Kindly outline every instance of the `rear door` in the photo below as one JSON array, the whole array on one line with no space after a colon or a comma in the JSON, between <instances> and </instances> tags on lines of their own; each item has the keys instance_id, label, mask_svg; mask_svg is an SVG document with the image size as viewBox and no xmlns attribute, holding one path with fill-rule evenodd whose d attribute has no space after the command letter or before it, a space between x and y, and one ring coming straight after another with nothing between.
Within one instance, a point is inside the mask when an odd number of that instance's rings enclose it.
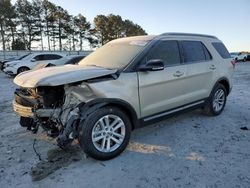
<instances>
[{"instance_id":1,"label":"rear door","mask_svg":"<svg viewBox=\"0 0 250 188\"><path fill-rule=\"evenodd\" d=\"M187 96L186 96L190 103L191 102L197 101L205 98L209 96L210 92L211 86L213 83L213 77L215 76L215 72L217 71L216 63L214 62L210 53L205 46L201 41L190 41L186 40L184 41L179 41L180 45L181 52L183 59L184 62L187 66L186 83L187 85L186 90Z\"/></svg>"},{"instance_id":2,"label":"rear door","mask_svg":"<svg viewBox=\"0 0 250 188\"><path fill-rule=\"evenodd\" d=\"M141 64L143 64L150 60L155 59L160 59L164 62L165 66L165 70L158 71L138 72L139 88L139 92L141 111L141 116L144 117L171 109L182 105L186 103L185 99L186 87L185 81L186 75L186 65L181 64L181 60L179 50L178 42L174 40L162 40L157 44L153 47L150 50L142 60Z\"/></svg>"},{"instance_id":3,"label":"rear door","mask_svg":"<svg viewBox=\"0 0 250 188\"><path fill-rule=\"evenodd\" d=\"M44 56L46 55L42 54L38 54L40 55L36 55L34 56L29 64L29 66L32 70L35 66L36 68L36 65L41 64L45 63L44 62Z\"/></svg>"}]
</instances>

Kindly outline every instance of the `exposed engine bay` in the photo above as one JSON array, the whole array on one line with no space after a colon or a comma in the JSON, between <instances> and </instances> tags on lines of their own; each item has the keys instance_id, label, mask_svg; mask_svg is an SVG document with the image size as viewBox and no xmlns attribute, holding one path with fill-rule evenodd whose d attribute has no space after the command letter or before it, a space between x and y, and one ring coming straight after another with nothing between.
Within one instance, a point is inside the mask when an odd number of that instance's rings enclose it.
<instances>
[{"instance_id":1,"label":"exposed engine bay","mask_svg":"<svg viewBox=\"0 0 250 188\"><path fill-rule=\"evenodd\" d=\"M31 88L21 88L16 90L15 93L15 101L19 104L28 107L32 107L34 110L42 108L49 108L54 109L59 108L63 105L64 99L64 89L61 85L56 87L39 87L35 89ZM46 129L55 129L56 131L55 122L54 123L51 117L35 117L35 121L33 118L21 116L20 120L20 124L25 127L26 127L36 133L38 128L37 124L39 123Z\"/></svg>"},{"instance_id":2,"label":"exposed engine bay","mask_svg":"<svg viewBox=\"0 0 250 188\"><path fill-rule=\"evenodd\" d=\"M120 74L119 70L93 66L66 65L66 66L51 67L22 73L15 77L14 83L20 87L15 91L15 98L13 101L13 109L20 118L20 125L36 134L41 126L49 136L56 138L59 146L64 149L68 148L76 138L84 152L91 156L102 160L106 160L114 157L125 148L128 143L131 130L133 128L130 121L137 125L138 116L140 112L139 107L138 83L136 73ZM91 146L97 155L88 151ZM115 151L110 153L112 155L107 155L109 151Z\"/></svg>"},{"instance_id":3,"label":"exposed engine bay","mask_svg":"<svg viewBox=\"0 0 250 188\"><path fill-rule=\"evenodd\" d=\"M20 117L20 122L21 126L26 127L35 134L40 126L46 131L49 136L54 137L58 137L57 140L59 146L63 148L69 145L77 136L77 127L80 121L84 119L83 113L85 115L89 112L81 113L79 111L83 112L85 107L83 107L85 103L83 101L87 99L83 96L93 97L93 93L87 85L83 84L76 83L75 85L54 86L52 87L48 86L44 87L32 88L24 88L16 89L15 94L15 102L19 105L32 108L32 114L25 114ZM104 104L99 104L98 107ZM88 111L91 110L88 106Z\"/></svg>"},{"instance_id":4,"label":"exposed engine bay","mask_svg":"<svg viewBox=\"0 0 250 188\"><path fill-rule=\"evenodd\" d=\"M111 96L115 94L109 92L115 90L105 86L111 82L115 82L119 76L117 70L106 69L95 67L72 66L58 67L51 67L18 75L14 81L20 88L16 89L14 94L15 98L13 102L13 109L20 117L20 125L37 134L39 127L42 127L50 137L57 137L57 143L62 148L68 148L74 139L79 139L82 133L81 128L84 124L87 117L96 110L106 105L108 103L101 100L107 98L107 94ZM122 85L114 84L114 87L122 87Z\"/></svg>"}]
</instances>

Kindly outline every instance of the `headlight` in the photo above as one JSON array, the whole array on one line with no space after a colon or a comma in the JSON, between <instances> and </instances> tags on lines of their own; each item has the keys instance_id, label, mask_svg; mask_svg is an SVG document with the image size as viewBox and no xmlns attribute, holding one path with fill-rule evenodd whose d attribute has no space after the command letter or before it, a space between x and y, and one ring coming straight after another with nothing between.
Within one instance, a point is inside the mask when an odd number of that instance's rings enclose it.
<instances>
[{"instance_id":1,"label":"headlight","mask_svg":"<svg viewBox=\"0 0 250 188\"><path fill-rule=\"evenodd\" d=\"M18 64L16 63L10 63L12 64L7 64L6 67L13 67Z\"/></svg>"}]
</instances>

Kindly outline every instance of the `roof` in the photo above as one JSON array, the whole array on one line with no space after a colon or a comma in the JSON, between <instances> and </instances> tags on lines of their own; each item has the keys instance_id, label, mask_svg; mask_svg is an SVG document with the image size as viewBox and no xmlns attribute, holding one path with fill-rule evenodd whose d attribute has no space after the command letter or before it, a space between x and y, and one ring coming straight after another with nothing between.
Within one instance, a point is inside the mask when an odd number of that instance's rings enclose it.
<instances>
[{"instance_id":1,"label":"roof","mask_svg":"<svg viewBox=\"0 0 250 188\"><path fill-rule=\"evenodd\" d=\"M208 38L219 39L217 37L210 35L202 34L188 33L173 33L169 32L171 33L164 33L158 36L188 36L199 37L203 37Z\"/></svg>"},{"instance_id":2,"label":"roof","mask_svg":"<svg viewBox=\"0 0 250 188\"><path fill-rule=\"evenodd\" d=\"M137 36L129 37L119 38L112 41L110 42L112 43L131 42L140 42L138 41L144 42L149 41L154 39L158 39L162 37L169 36L184 36L197 37L201 37L214 39L218 39L217 37L210 35L203 34L187 33L182 33L168 32L170 33L165 33L158 35L147 35Z\"/></svg>"},{"instance_id":3,"label":"roof","mask_svg":"<svg viewBox=\"0 0 250 188\"><path fill-rule=\"evenodd\" d=\"M156 35L143 35L141 36L135 36L129 37L119 38L112 41L110 42L113 43L120 42L124 42L139 41L149 41L156 37Z\"/></svg>"}]
</instances>

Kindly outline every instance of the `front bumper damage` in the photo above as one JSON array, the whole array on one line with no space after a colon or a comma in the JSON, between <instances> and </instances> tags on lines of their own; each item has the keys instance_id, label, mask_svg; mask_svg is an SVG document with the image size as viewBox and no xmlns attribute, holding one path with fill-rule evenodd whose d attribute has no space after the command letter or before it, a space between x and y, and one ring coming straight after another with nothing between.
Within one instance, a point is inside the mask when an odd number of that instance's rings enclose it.
<instances>
[{"instance_id":1,"label":"front bumper damage","mask_svg":"<svg viewBox=\"0 0 250 188\"><path fill-rule=\"evenodd\" d=\"M32 119L33 124L29 130L32 130L35 134L40 126L49 131L53 130L57 130L58 134L56 136L58 137L57 140L59 146L63 148L67 147L74 139L78 137L78 127L79 123L84 121L87 115L93 111L91 106L85 105L87 101L91 99L95 95L94 92L90 90L90 88L83 84L84 85L68 86L64 86L64 97L63 104L59 106L43 107L39 102L39 101L44 103L43 99L38 99L34 97L28 96L26 98L25 105L20 103L22 102L21 98L25 101L25 97L21 92L13 102L13 109L15 113L22 117Z\"/></svg>"},{"instance_id":2,"label":"front bumper damage","mask_svg":"<svg viewBox=\"0 0 250 188\"><path fill-rule=\"evenodd\" d=\"M61 109L58 108L54 109L39 109L35 110L34 108L25 106L19 104L14 100L12 103L14 112L20 116L23 117L31 118L40 117L54 117L54 118L59 116Z\"/></svg>"}]
</instances>

